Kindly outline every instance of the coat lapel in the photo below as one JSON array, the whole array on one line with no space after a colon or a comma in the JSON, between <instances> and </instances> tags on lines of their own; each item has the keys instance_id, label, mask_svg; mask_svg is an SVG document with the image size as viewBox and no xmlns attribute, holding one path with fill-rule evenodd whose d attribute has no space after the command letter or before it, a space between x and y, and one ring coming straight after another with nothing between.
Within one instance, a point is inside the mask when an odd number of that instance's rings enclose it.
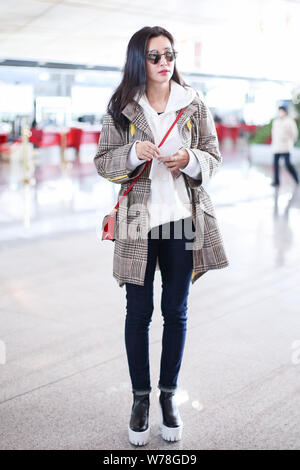
<instances>
[{"instance_id":1,"label":"coat lapel","mask_svg":"<svg viewBox=\"0 0 300 470\"><path fill-rule=\"evenodd\" d=\"M129 120L131 122L148 136L150 141L154 142L154 137L143 111L142 107L138 103L136 110L133 102L129 102L125 107L121 113L126 116ZM181 136L182 128L187 121L193 113L197 111L196 105L192 101L186 108L182 114L177 122L178 129ZM178 114L180 110L176 111L176 115Z\"/></svg>"},{"instance_id":2,"label":"coat lapel","mask_svg":"<svg viewBox=\"0 0 300 470\"><path fill-rule=\"evenodd\" d=\"M136 104L137 108L135 109L134 103L130 102L125 107L122 112L122 114L126 116L129 120L132 123L138 128L142 131L148 136L150 141L154 142L154 137L152 132L145 117L142 107L138 104Z\"/></svg>"},{"instance_id":3,"label":"coat lapel","mask_svg":"<svg viewBox=\"0 0 300 470\"><path fill-rule=\"evenodd\" d=\"M197 110L196 104L195 106L192 101L186 108L180 117L177 123L179 134L182 135L182 128L186 123L189 119L191 115L195 113ZM176 115L180 112L178 111L180 110L176 111Z\"/></svg>"}]
</instances>

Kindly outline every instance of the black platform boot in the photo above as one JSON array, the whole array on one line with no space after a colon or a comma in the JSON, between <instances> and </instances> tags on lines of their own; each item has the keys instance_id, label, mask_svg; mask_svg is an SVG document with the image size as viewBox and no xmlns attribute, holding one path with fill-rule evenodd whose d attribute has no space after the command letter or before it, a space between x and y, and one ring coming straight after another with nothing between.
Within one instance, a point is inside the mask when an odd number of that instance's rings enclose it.
<instances>
[{"instance_id":1,"label":"black platform boot","mask_svg":"<svg viewBox=\"0 0 300 470\"><path fill-rule=\"evenodd\" d=\"M175 441L180 440L182 435L183 423L180 416L177 406L175 402L175 392L166 392L161 390L159 400L159 404L160 416L161 420L160 427L163 439L170 441Z\"/></svg>"},{"instance_id":2,"label":"black platform boot","mask_svg":"<svg viewBox=\"0 0 300 470\"><path fill-rule=\"evenodd\" d=\"M132 407L130 422L128 426L129 438L130 443L137 445L144 445L148 443L150 435L149 416L150 398L148 393L141 395L137 395L134 391L133 393L134 399Z\"/></svg>"}]
</instances>

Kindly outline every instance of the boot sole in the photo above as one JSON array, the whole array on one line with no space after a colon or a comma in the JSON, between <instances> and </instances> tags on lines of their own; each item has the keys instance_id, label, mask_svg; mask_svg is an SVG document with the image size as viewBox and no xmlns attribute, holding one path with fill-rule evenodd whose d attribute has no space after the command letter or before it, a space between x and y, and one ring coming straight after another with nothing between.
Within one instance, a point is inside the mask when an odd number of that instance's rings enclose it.
<instances>
[{"instance_id":1,"label":"boot sole","mask_svg":"<svg viewBox=\"0 0 300 470\"><path fill-rule=\"evenodd\" d=\"M129 440L131 444L140 446L145 445L149 442L150 436L150 426L144 431L139 432L135 431L132 430L128 424L128 432Z\"/></svg>"},{"instance_id":2,"label":"boot sole","mask_svg":"<svg viewBox=\"0 0 300 470\"><path fill-rule=\"evenodd\" d=\"M159 426L161 433L163 439L167 441L177 441L181 439L182 437L183 425L182 420L180 426L176 427L168 427L163 424L163 416L160 401L159 403L160 424Z\"/></svg>"}]
</instances>

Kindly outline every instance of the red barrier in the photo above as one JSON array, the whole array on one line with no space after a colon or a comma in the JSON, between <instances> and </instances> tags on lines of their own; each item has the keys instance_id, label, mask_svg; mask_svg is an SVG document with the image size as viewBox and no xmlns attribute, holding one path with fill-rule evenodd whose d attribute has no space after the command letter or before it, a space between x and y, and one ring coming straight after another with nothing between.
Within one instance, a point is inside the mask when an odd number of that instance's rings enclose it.
<instances>
[{"instance_id":1,"label":"red barrier","mask_svg":"<svg viewBox=\"0 0 300 470\"><path fill-rule=\"evenodd\" d=\"M10 149L10 147L14 145L16 143L21 143L23 139L19 138L12 142L7 142L3 144L0 144L0 153L9 153Z\"/></svg>"},{"instance_id":2,"label":"red barrier","mask_svg":"<svg viewBox=\"0 0 300 470\"><path fill-rule=\"evenodd\" d=\"M272 136L270 135L264 142L264 144L266 144L270 145L272 142Z\"/></svg>"},{"instance_id":3,"label":"red barrier","mask_svg":"<svg viewBox=\"0 0 300 470\"><path fill-rule=\"evenodd\" d=\"M77 150L75 151L79 152L80 146L83 144L88 144L93 143L98 144L100 133L100 131L86 131L82 129L76 128L71 128L70 131L72 138L71 136L72 146Z\"/></svg>"},{"instance_id":4,"label":"red barrier","mask_svg":"<svg viewBox=\"0 0 300 470\"><path fill-rule=\"evenodd\" d=\"M59 132L52 132L44 131L40 129L32 128L31 131L32 135L30 136L29 140L38 147L43 148L45 148L53 146L60 146L61 144L61 133Z\"/></svg>"},{"instance_id":5,"label":"red barrier","mask_svg":"<svg viewBox=\"0 0 300 470\"><path fill-rule=\"evenodd\" d=\"M100 133L100 131L86 131L82 129L76 128L70 128L66 134L66 147L74 147L78 153L80 148L81 144L86 144L93 143L98 144ZM57 145L57 146L61 146L62 136L62 132L50 132L39 129L33 128L31 130L32 134L29 140L37 146L37 147L44 148Z\"/></svg>"},{"instance_id":6,"label":"red barrier","mask_svg":"<svg viewBox=\"0 0 300 470\"><path fill-rule=\"evenodd\" d=\"M4 144L8 142L8 134L6 133L0 133L0 144Z\"/></svg>"},{"instance_id":7,"label":"red barrier","mask_svg":"<svg viewBox=\"0 0 300 470\"><path fill-rule=\"evenodd\" d=\"M44 130L35 128L31 128L31 136L29 137L29 141L39 148L47 148L53 146L57 146L61 147L62 143L65 147L71 147L75 148L77 153L79 153L80 145L93 143L98 144L100 134L100 130L98 131L93 130L89 131L77 128L71 128L65 133L66 139L64 143L63 140L63 132L58 132L44 131ZM11 146L14 142L11 143L7 142L8 136L7 134L0 134L0 152L4 153L9 152L10 144ZM17 142L21 142L21 138L14 141Z\"/></svg>"},{"instance_id":8,"label":"red barrier","mask_svg":"<svg viewBox=\"0 0 300 470\"><path fill-rule=\"evenodd\" d=\"M254 133L256 130L258 126L254 125L240 124L241 125L231 126L225 125L217 123L216 124L216 128L218 139L220 142L226 138L230 138L231 139L236 143L237 139L240 134L241 131L246 131L250 133Z\"/></svg>"}]
</instances>

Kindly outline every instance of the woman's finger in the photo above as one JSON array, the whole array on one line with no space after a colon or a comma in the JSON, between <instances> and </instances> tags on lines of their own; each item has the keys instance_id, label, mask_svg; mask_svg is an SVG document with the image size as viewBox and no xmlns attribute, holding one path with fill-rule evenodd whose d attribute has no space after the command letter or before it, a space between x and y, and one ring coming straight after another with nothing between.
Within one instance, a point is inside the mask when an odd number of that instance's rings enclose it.
<instances>
[{"instance_id":1,"label":"woman's finger","mask_svg":"<svg viewBox=\"0 0 300 470\"><path fill-rule=\"evenodd\" d=\"M153 151L149 150L145 150L144 153L148 158L152 159L153 157Z\"/></svg>"},{"instance_id":2,"label":"woman's finger","mask_svg":"<svg viewBox=\"0 0 300 470\"><path fill-rule=\"evenodd\" d=\"M158 147L151 143L148 143L147 149L152 155L156 156L160 155L160 151Z\"/></svg>"},{"instance_id":3,"label":"woman's finger","mask_svg":"<svg viewBox=\"0 0 300 470\"><path fill-rule=\"evenodd\" d=\"M178 168L177 163L171 163L167 165L166 165L168 169L173 170Z\"/></svg>"}]
</instances>

